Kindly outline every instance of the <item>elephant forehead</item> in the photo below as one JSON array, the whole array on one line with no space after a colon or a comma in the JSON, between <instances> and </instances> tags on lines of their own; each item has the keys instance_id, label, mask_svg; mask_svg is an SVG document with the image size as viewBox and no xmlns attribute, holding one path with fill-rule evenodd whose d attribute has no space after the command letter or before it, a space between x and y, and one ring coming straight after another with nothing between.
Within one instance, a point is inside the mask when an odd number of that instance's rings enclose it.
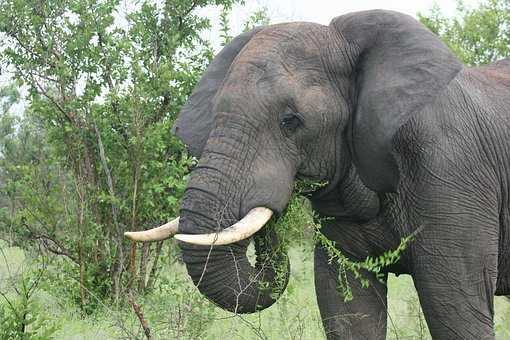
<instances>
[{"instance_id":1,"label":"elephant forehead","mask_svg":"<svg viewBox=\"0 0 510 340\"><path fill-rule=\"evenodd\" d=\"M320 55L320 37L328 27L322 25L305 23L292 23L271 26L256 34L237 56L230 68L226 78L216 96L214 110L226 112L246 112L255 110L268 109L275 110L282 109L291 102L302 96L306 89L324 84L328 81Z\"/></svg>"},{"instance_id":2,"label":"elephant forehead","mask_svg":"<svg viewBox=\"0 0 510 340\"><path fill-rule=\"evenodd\" d=\"M270 26L257 34L252 39L243 49L232 66L232 70L239 71L239 70L246 71L255 68L262 72L260 73L268 72L289 71L293 68L296 69L310 66L316 64L320 64L320 50L321 42L324 40L327 27L321 25L309 23L288 23Z\"/></svg>"}]
</instances>

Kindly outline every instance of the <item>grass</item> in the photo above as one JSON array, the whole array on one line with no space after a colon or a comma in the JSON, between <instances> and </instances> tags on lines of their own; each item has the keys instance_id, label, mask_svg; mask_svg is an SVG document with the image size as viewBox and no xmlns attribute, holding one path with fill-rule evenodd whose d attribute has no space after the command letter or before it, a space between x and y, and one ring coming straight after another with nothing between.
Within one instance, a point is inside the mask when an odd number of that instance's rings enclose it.
<instances>
[{"instance_id":1,"label":"grass","mask_svg":"<svg viewBox=\"0 0 510 340\"><path fill-rule=\"evenodd\" d=\"M137 301L142 307L155 339L216 339L220 338L239 339L323 339L324 335L316 302L313 281L313 260L311 252L293 248L291 252L292 274L287 291L274 306L260 313L249 315L233 315L215 307L200 296L191 284L182 265L178 264L166 270L156 291L145 297L137 297ZM48 318L59 324L59 329L54 335L55 339L95 339L143 338L139 323L129 307L114 309L106 304L99 304L98 310L92 315L83 316L79 309L70 302L62 301L55 292L39 289L36 294L35 298ZM397 277L389 276L389 304L388 339L430 339L419 305L417 296L410 276L404 275ZM4 246L0 254L0 291L9 290L9 278L14 273L22 273L25 269L26 261L24 253L18 248L8 248ZM502 297L496 297L495 309L496 313L495 325L498 339L510 339L510 303ZM10 296L14 296L11 289Z\"/></svg>"}]
</instances>

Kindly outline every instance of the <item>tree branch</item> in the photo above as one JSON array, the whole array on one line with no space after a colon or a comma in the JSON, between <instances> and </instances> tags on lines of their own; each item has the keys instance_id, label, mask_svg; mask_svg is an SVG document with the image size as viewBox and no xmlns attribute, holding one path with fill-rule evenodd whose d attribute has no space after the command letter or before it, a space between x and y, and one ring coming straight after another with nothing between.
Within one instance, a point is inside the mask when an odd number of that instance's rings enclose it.
<instances>
[{"instance_id":1,"label":"tree branch","mask_svg":"<svg viewBox=\"0 0 510 340\"><path fill-rule=\"evenodd\" d=\"M71 254L71 252L50 236L44 235L38 234L40 235L33 235L31 238L35 240L41 240L43 245L45 249L56 255L69 257L68 258L77 264L79 264L79 262L77 258ZM58 249L52 246L49 242L53 243Z\"/></svg>"},{"instance_id":2,"label":"tree branch","mask_svg":"<svg viewBox=\"0 0 510 340\"><path fill-rule=\"evenodd\" d=\"M150 329L146 320L144 317L144 315L140 305L136 304L131 294L128 298L129 303L131 304L134 311L139 320L142 327L146 336L147 340L151 340L152 338L150 331Z\"/></svg>"}]
</instances>

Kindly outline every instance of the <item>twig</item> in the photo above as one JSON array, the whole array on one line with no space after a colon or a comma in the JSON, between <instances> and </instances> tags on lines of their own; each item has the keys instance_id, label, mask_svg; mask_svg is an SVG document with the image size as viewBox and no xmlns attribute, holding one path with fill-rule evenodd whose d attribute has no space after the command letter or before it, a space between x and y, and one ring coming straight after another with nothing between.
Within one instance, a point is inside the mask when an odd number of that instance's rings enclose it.
<instances>
[{"instance_id":1,"label":"twig","mask_svg":"<svg viewBox=\"0 0 510 340\"><path fill-rule=\"evenodd\" d=\"M31 238L35 240L40 240L44 249L56 255L65 256L74 262L74 263L79 264L78 260L68 249L63 246L53 238L49 236L40 234L38 235L34 233L34 234ZM55 248L51 246L50 242L56 246L59 248ZM30 232L32 232L31 229Z\"/></svg>"},{"instance_id":2,"label":"twig","mask_svg":"<svg viewBox=\"0 0 510 340\"><path fill-rule=\"evenodd\" d=\"M111 172L108 166L105 151L100 132L95 122L93 120L93 125L97 138L98 145L101 164L106 176L108 186L108 190L111 197L111 208L113 221L116 231L116 240L118 252L116 260L117 264L113 274L115 301L118 302L120 291L120 277L122 273L124 265L123 233L123 231L118 220L118 209L115 200L115 194Z\"/></svg>"},{"instance_id":3,"label":"twig","mask_svg":"<svg viewBox=\"0 0 510 340\"><path fill-rule=\"evenodd\" d=\"M131 304L135 313L138 318L146 336L147 340L151 340L152 338L150 331L150 329L146 320L144 317L144 315L140 305L136 304L133 297L130 295L128 298L129 303Z\"/></svg>"}]
</instances>

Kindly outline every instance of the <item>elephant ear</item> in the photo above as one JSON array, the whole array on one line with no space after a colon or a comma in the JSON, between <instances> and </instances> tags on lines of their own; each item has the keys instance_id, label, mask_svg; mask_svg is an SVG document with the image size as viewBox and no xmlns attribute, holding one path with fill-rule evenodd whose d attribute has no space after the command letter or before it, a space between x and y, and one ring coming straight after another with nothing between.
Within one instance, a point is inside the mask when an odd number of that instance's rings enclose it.
<instances>
[{"instance_id":1,"label":"elephant ear","mask_svg":"<svg viewBox=\"0 0 510 340\"><path fill-rule=\"evenodd\" d=\"M221 87L231 65L238 54L254 35L264 28L262 27L257 27L234 38L229 44L225 46L209 65L186 103L182 108L172 130L186 145L191 154L199 159L213 125L214 117L214 113L212 109L214 105L214 98L216 94Z\"/></svg>"},{"instance_id":2,"label":"elephant ear","mask_svg":"<svg viewBox=\"0 0 510 340\"><path fill-rule=\"evenodd\" d=\"M380 192L391 192L396 190L399 180L399 171L392 153L392 141L399 128L414 115L420 114L425 106L433 102L462 68L462 64L458 60L441 40L412 17L397 12L378 10L347 14L333 19L330 26L340 39L343 50L348 52L353 69L350 70L355 78L355 105L352 118L351 149L354 163L364 184L372 190Z\"/></svg>"}]
</instances>

